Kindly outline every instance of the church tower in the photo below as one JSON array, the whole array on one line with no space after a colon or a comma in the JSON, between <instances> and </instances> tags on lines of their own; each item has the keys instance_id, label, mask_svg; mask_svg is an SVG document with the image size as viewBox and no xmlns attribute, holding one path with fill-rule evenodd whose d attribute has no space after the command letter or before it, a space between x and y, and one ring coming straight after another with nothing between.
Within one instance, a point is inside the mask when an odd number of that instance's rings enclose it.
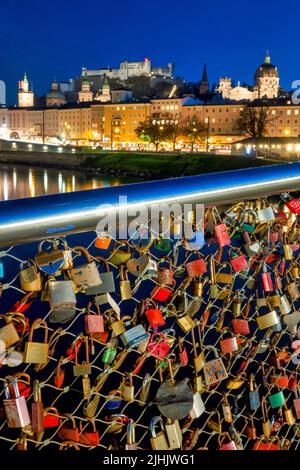
<instances>
[{"instance_id":1,"label":"church tower","mask_svg":"<svg viewBox=\"0 0 300 470\"><path fill-rule=\"evenodd\" d=\"M81 87L81 91L78 92L79 102L89 102L93 100L93 93L90 89L90 82L87 80L83 80L82 83Z\"/></svg>"},{"instance_id":2,"label":"church tower","mask_svg":"<svg viewBox=\"0 0 300 470\"><path fill-rule=\"evenodd\" d=\"M29 89L29 84L26 73L25 72L23 81L19 81L18 102L18 106L21 107L33 107L34 105L34 95L33 91Z\"/></svg>"},{"instance_id":3,"label":"church tower","mask_svg":"<svg viewBox=\"0 0 300 470\"><path fill-rule=\"evenodd\" d=\"M267 53L264 62L256 71L254 80L255 82L255 86L258 90L259 98L274 98L278 97L279 89L279 75L277 67L271 64L271 59L268 51Z\"/></svg>"},{"instance_id":4,"label":"church tower","mask_svg":"<svg viewBox=\"0 0 300 470\"><path fill-rule=\"evenodd\" d=\"M111 92L109 83L108 78L105 74L104 76L101 91L98 92L95 98L95 100L102 102L110 102L111 100Z\"/></svg>"},{"instance_id":5,"label":"church tower","mask_svg":"<svg viewBox=\"0 0 300 470\"><path fill-rule=\"evenodd\" d=\"M209 91L209 83L207 75L207 71L206 64L204 64L202 76L202 78L200 82L199 89L199 93L200 95L207 94Z\"/></svg>"}]
</instances>

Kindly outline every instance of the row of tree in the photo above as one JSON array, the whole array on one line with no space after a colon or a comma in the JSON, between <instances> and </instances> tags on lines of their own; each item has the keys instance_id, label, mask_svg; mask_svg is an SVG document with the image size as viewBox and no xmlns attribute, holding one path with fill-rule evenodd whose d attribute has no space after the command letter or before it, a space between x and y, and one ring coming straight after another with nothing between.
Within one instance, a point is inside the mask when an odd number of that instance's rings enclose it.
<instances>
[{"instance_id":1,"label":"row of tree","mask_svg":"<svg viewBox=\"0 0 300 470\"><path fill-rule=\"evenodd\" d=\"M172 145L174 151L179 138L183 138L190 146L192 152L196 143L207 143L209 134L209 124L207 124L196 115L189 118L183 119L179 117L175 119L172 115L165 113L160 114L156 113L140 124L135 130L136 134L141 141L153 144L157 152L162 142L166 142ZM249 105L245 107L234 124L234 129L244 135L256 138L260 138L266 135L269 122L275 118L270 116L268 107L257 107Z\"/></svg>"},{"instance_id":2,"label":"row of tree","mask_svg":"<svg viewBox=\"0 0 300 470\"><path fill-rule=\"evenodd\" d=\"M172 145L173 150L175 150L178 141L180 137L189 143L192 152L196 143L205 143L207 138L207 126L195 115L184 120L180 117L175 119L169 114L161 114L155 113L150 117L139 125L135 130L136 134L141 141L153 144L157 152L161 143L166 142Z\"/></svg>"}]
</instances>

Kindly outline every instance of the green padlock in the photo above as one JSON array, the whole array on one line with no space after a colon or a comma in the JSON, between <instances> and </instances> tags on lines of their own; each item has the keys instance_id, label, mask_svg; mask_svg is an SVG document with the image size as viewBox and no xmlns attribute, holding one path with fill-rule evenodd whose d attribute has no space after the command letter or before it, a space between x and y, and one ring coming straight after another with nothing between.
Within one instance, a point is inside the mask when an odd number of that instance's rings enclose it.
<instances>
[{"instance_id":1,"label":"green padlock","mask_svg":"<svg viewBox=\"0 0 300 470\"><path fill-rule=\"evenodd\" d=\"M113 343L109 343L105 349L105 350L102 356L102 361L106 364L111 364L114 360L116 356L117 353L117 349L115 344Z\"/></svg>"},{"instance_id":2,"label":"green padlock","mask_svg":"<svg viewBox=\"0 0 300 470\"><path fill-rule=\"evenodd\" d=\"M279 391L269 396L269 402L271 406L271 408L278 408L282 407L285 403L285 400L284 395L282 391Z\"/></svg>"},{"instance_id":3,"label":"green padlock","mask_svg":"<svg viewBox=\"0 0 300 470\"><path fill-rule=\"evenodd\" d=\"M170 252L172 248L172 241L169 239L164 239L160 236L156 241L154 245L154 248L159 251L166 254Z\"/></svg>"}]
</instances>

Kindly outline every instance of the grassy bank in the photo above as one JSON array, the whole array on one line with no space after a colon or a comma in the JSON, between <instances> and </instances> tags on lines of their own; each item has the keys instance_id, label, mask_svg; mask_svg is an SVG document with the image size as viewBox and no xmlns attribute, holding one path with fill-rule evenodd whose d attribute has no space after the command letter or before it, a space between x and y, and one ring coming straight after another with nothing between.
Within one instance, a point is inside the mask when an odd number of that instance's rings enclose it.
<instances>
[{"instance_id":1,"label":"grassy bank","mask_svg":"<svg viewBox=\"0 0 300 470\"><path fill-rule=\"evenodd\" d=\"M224 155L226 156L207 154L164 154L128 152L106 152L98 156L88 157L83 165L87 168L94 169L103 174L123 174L129 176L135 176L161 178L184 176L214 172L269 165L278 163L280 162L269 159L260 160L243 157Z\"/></svg>"}]
</instances>

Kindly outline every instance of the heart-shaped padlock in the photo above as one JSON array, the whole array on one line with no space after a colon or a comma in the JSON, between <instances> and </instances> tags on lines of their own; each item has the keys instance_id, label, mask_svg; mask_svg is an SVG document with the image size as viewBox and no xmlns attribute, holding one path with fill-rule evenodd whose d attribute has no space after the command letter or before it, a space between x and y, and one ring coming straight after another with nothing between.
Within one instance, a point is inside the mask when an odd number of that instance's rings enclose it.
<instances>
[{"instance_id":1,"label":"heart-shaped padlock","mask_svg":"<svg viewBox=\"0 0 300 470\"><path fill-rule=\"evenodd\" d=\"M64 253L62 250L58 250L53 240L45 240L40 243L39 247L38 252L35 257L35 261L40 270L44 272L49 275L53 275L60 270L64 262ZM46 241L52 245L52 251L42 251L42 245Z\"/></svg>"}]
</instances>

